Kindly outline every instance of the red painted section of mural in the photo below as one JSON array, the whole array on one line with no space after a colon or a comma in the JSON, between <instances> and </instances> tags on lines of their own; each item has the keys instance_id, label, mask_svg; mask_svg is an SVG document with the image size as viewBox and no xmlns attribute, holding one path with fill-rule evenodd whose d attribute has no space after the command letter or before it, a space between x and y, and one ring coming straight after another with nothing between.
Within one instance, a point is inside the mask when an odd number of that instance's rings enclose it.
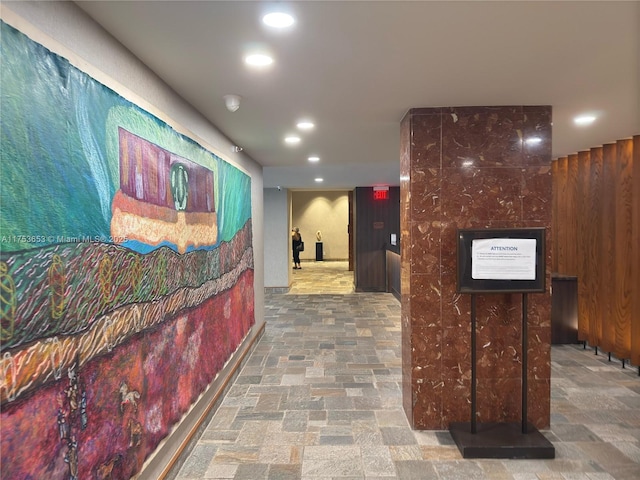
<instances>
[{"instance_id":1,"label":"red painted section of mural","mask_svg":"<svg viewBox=\"0 0 640 480\"><path fill-rule=\"evenodd\" d=\"M75 372L65 371L60 379L37 390L31 395L4 406L1 416L3 434L2 441L2 479L70 479L71 464L77 464L77 478L129 478L139 472L145 459L158 445L220 371L254 323L253 301L246 301L253 296L253 269L247 269L234 286L188 311L183 311L153 329L142 332L109 354L95 358Z\"/></svg>"}]
</instances>

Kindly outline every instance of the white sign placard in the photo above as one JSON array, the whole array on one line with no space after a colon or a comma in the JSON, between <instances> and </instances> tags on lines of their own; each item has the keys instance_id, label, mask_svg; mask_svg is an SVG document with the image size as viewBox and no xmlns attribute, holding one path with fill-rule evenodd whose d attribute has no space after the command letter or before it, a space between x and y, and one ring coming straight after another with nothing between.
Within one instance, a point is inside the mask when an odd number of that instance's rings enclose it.
<instances>
[{"instance_id":1,"label":"white sign placard","mask_svg":"<svg viewBox=\"0 0 640 480\"><path fill-rule=\"evenodd\" d=\"M536 239L504 238L492 238L490 239L472 239L472 279L487 280L536 280Z\"/></svg>"}]
</instances>

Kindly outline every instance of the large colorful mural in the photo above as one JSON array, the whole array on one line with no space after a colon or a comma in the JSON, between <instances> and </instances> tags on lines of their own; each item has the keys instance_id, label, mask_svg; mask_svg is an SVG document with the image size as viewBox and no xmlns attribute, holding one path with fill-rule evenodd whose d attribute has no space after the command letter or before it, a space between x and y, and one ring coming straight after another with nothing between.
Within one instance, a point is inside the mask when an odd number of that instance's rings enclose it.
<instances>
[{"instance_id":1,"label":"large colorful mural","mask_svg":"<svg viewBox=\"0 0 640 480\"><path fill-rule=\"evenodd\" d=\"M0 154L0 326L1 478L14 479L81 479L131 478L207 388L254 324L254 307L250 177L132 103L2 21L0 49Z\"/></svg>"}]
</instances>

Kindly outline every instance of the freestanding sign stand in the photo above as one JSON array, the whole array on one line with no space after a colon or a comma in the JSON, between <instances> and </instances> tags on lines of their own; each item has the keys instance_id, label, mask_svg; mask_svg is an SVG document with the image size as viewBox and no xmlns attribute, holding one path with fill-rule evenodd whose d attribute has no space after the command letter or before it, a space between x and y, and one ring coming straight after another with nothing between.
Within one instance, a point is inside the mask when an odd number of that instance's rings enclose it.
<instances>
[{"instance_id":1,"label":"freestanding sign stand","mask_svg":"<svg viewBox=\"0 0 640 480\"><path fill-rule=\"evenodd\" d=\"M527 372L528 339L527 330L527 292L544 292L544 229L534 229L494 230L485 229L481 230L459 230L458 257L458 292L471 294L471 422L459 422L450 424L450 433L464 458L555 459L555 448L527 419L527 405L528 395ZM477 425L476 293L506 293L522 293L522 415L520 424L489 422ZM480 240L476 248L474 240Z\"/></svg>"}]
</instances>

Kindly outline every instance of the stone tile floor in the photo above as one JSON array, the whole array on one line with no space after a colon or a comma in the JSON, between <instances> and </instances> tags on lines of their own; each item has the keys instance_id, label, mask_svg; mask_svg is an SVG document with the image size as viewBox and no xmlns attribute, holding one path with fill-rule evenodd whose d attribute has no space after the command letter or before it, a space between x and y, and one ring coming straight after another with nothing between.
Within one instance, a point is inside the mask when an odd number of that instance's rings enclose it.
<instances>
[{"instance_id":1,"label":"stone tile floor","mask_svg":"<svg viewBox=\"0 0 640 480\"><path fill-rule=\"evenodd\" d=\"M292 269L293 283L288 293L293 294L345 294L354 292L354 272L348 270L348 261L304 261L301 263L302 269Z\"/></svg>"},{"instance_id":2,"label":"stone tile floor","mask_svg":"<svg viewBox=\"0 0 640 480\"><path fill-rule=\"evenodd\" d=\"M331 282L326 269L340 266L321 262L321 279L313 280L313 267L303 262L303 269L295 272L294 285L289 294L266 294L266 330L234 383L173 478L180 480L203 479L279 479L324 480L334 479L469 480L640 480L640 378L636 367L623 369L619 361L609 362L607 357L578 345L552 347L551 429L543 432L556 448L555 460L463 460L448 431L411 431L403 411L401 395L400 304L391 294L348 293L294 293L310 285L300 285L303 277L321 292L321 285Z\"/></svg>"}]
</instances>

